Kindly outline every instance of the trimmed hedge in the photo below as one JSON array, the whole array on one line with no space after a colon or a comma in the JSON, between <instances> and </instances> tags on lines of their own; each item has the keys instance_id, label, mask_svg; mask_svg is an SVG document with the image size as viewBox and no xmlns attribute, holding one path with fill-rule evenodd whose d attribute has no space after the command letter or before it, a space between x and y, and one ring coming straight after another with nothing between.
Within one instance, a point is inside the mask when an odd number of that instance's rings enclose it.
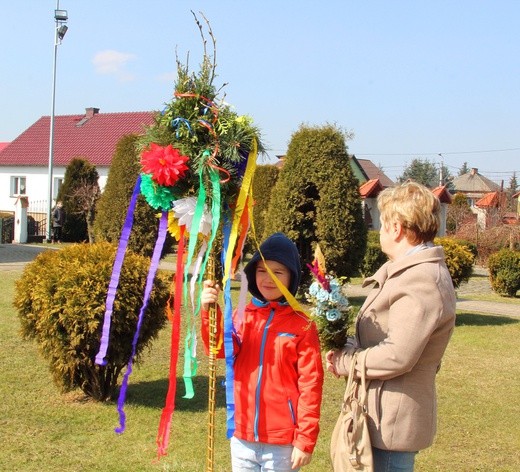
<instances>
[{"instance_id":1,"label":"trimmed hedge","mask_svg":"<svg viewBox=\"0 0 520 472\"><path fill-rule=\"evenodd\" d=\"M320 246L325 258L328 271L340 276L350 277L357 273L362 262L366 246L366 227L364 223L359 190L359 183L352 170L345 141L349 137L335 125L311 126L303 125L292 135L285 160L278 179L273 189L264 223L263 239L275 232L282 231L297 244L303 263L311 263L316 243Z\"/></svg>"},{"instance_id":2,"label":"trimmed hedge","mask_svg":"<svg viewBox=\"0 0 520 472\"><path fill-rule=\"evenodd\" d=\"M488 260L488 266L490 277L491 286L494 291L503 296L511 297L515 297L518 290L520 290L520 251L515 251L507 249L503 249L498 252L490 256Z\"/></svg>"},{"instance_id":3,"label":"trimmed hedge","mask_svg":"<svg viewBox=\"0 0 520 472\"><path fill-rule=\"evenodd\" d=\"M434 244L443 246L446 257L446 263L452 279L454 287L458 288L463 282L467 282L472 274L475 257L471 251L465 246L450 238L444 237L442 238L434 238Z\"/></svg>"},{"instance_id":4,"label":"trimmed hedge","mask_svg":"<svg viewBox=\"0 0 520 472\"><path fill-rule=\"evenodd\" d=\"M379 231L372 230L367 233L367 246L360 270L362 276L367 277L373 275L388 259L381 249L379 237Z\"/></svg>"},{"instance_id":5,"label":"trimmed hedge","mask_svg":"<svg viewBox=\"0 0 520 472\"><path fill-rule=\"evenodd\" d=\"M45 251L26 267L21 278L16 283L14 305L18 311L22 336L36 341L43 356L49 361L51 373L57 386L64 392L79 388L87 395L99 401L107 400L113 396L119 375L130 358L133 338L142 301L149 265L149 259L129 252L125 257L113 310L109 349L107 354L108 362L106 366L95 365L94 360L100 345L100 335L105 309L105 303L116 249L109 242L90 245L74 245L58 251ZM168 281L159 275L155 282L144 318L138 343L136 362L145 347L149 346L166 322L165 307L169 294Z\"/></svg>"}]
</instances>

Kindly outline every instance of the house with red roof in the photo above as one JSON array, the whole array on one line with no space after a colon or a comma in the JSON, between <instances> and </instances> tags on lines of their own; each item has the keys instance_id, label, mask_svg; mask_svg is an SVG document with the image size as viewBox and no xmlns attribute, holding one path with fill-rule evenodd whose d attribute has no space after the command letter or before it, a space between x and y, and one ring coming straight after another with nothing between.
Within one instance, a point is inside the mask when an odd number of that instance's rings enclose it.
<instances>
[{"instance_id":1,"label":"house with red roof","mask_svg":"<svg viewBox=\"0 0 520 472\"><path fill-rule=\"evenodd\" d=\"M365 159L359 159L354 155L348 160L355 176L361 184L363 184L371 180L378 179L383 189L395 186L395 183L384 173L382 169L376 166L371 160Z\"/></svg>"},{"instance_id":2,"label":"house with red roof","mask_svg":"<svg viewBox=\"0 0 520 472\"><path fill-rule=\"evenodd\" d=\"M384 188L379 179L375 178L376 179L371 179L362 184L359 188L359 192L361 197L363 214L365 223L368 229L375 230L380 230L380 214L377 205L377 197Z\"/></svg>"},{"instance_id":3,"label":"house with red roof","mask_svg":"<svg viewBox=\"0 0 520 472\"><path fill-rule=\"evenodd\" d=\"M99 182L101 189L105 186L111 161L118 141L125 135L142 133L146 126L153 124L154 112L149 111L143 112L101 113L98 108L86 108L85 114L55 116L54 125L53 168L53 197L55 198L63 181L66 167L73 158L83 158L95 165L99 174ZM6 146L0 149L0 211L13 212L18 197L27 197L29 202L29 211L36 202L40 202L41 209L47 208L49 171L50 116L43 116Z\"/></svg>"},{"instance_id":4,"label":"house with red roof","mask_svg":"<svg viewBox=\"0 0 520 472\"><path fill-rule=\"evenodd\" d=\"M505 192L499 191L494 191L486 194L474 204L477 215L477 224L483 229L505 223L516 224L516 222L505 221L513 215L511 213L507 214L505 210L507 206L507 197Z\"/></svg>"},{"instance_id":5,"label":"house with red roof","mask_svg":"<svg viewBox=\"0 0 520 472\"><path fill-rule=\"evenodd\" d=\"M447 228L446 225L447 221L448 205L452 203L452 196L448 189L446 185L442 185L444 186L439 186L432 190L433 194L439 199L440 203L440 226L438 231L437 236L442 237L446 235Z\"/></svg>"},{"instance_id":6,"label":"house with red roof","mask_svg":"<svg viewBox=\"0 0 520 472\"><path fill-rule=\"evenodd\" d=\"M479 173L477 168L471 168L469 172L458 177L453 180L452 183L454 189L454 193L461 193L465 195L470 206L474 210L475 203L487 194L491 192L495 192L501 190L499 185Z\"/></svg>"}]
</instances>

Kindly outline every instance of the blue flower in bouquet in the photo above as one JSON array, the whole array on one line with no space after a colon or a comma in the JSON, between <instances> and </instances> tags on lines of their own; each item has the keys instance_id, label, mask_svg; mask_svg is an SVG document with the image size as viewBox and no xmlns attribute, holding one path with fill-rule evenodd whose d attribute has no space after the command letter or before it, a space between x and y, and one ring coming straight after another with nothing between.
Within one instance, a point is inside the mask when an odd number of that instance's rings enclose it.
<instances>
[{"instance_id":1,"label":"blue flower in bouquet","mask_svg":"<svg viewBox=\"0 0 520 472\"><path fill-rule=\"evenodd\" d=\"M331 292L340 292L342 287L342 286L337 278L333 278L330 276L328 276L329 282L329 284Z\"/></svg>"},{"instance_id":2,"label":"blue flower in bouquet","mask_svg":"<svg viewBox=\"0 0 520 472\"><path fill-rule=\"evenodd\" d=\"M309 295L312 297L316 297L317 294L320 289L320 285L318 282L314 282L310 285L309 290Z\"/></svg>"},{"instance_id":3,"label":"blue flower in bouquet","mask_svg":"<svg viewBox=\"0 0 520 472\"><path fill-rule=\"evenodd\" d=\"M342 314L340 310L336 308L331 309L327 310L326 315L325 315L327 320L332 322L340 319Z\"/></svg>"},{"instance_id":4,"label":"blue flower in bouquet","mask_svg":"<svg viewBox=\"0 0 520 472\"><path fill-rule=\"evenodd\" d=\"M340 290L332 290L330 293L329 298L330 302L334 304L335 305L344 305L346 301L347 305L348 303L346 297L342 294Z\"/></svg>"},{"instance_id":5,"label":"blue flower in bouquet","mask_svg":"<svg viewBox=\"0 0 520 472\"><path fill-rule=\"evenodd\" d=\"M316 297L317 301L320 302L327 302L329 299L329 292L324 289L321 287L320 287L315 297Z\"/></svg>"}]
</instances>

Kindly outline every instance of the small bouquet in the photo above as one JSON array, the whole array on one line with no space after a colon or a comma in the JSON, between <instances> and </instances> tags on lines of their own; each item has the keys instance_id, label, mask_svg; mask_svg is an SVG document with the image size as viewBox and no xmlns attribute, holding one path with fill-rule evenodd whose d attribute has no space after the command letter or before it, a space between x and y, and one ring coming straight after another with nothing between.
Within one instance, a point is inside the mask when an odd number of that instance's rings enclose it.
<instances>
[{"instance_id":1,"label":"small bouquet","mask_svg":"<svg viewBox=\"0 0 520 472\"><path fill-rule=\"evenodd\" d=\"M347 341L347 332L352 322L352 311L347 298L344 292L345 290L344 278L331 275L326 273L324 256L317 245L312 265L308 266L315 279L310 286L306 296L307 301L313 305L311 312L312 317L317 326L322 348L326 350L343 348Z\"/></svg>"}]
</instances>

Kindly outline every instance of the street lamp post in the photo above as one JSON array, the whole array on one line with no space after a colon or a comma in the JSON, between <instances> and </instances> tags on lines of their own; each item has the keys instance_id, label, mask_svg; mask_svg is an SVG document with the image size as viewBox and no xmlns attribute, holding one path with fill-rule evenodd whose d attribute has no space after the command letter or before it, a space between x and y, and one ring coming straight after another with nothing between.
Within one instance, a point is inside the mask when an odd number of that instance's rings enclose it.
<instances>
[{"instance_id":1,"label":"street lamp post","mask_svg":"<svg viewBox=\"0 0 520 472\"><path fill-rule=\"evenodd\" d=\"M55 31L54 46L53 69L52 92L52 100L50 122L49 155L48 164L48 197L47 220L46 236L47 242L50 242L52 237L52 221L53 191L53 169L54 147L54 132L55 110L56 73L57 53L57 49L66 33L68 28L66 24L68 18L67 11L59 9L59 0L56 0L56 7L54 16L55 20Z\"/></svg>"}]
</instances>

